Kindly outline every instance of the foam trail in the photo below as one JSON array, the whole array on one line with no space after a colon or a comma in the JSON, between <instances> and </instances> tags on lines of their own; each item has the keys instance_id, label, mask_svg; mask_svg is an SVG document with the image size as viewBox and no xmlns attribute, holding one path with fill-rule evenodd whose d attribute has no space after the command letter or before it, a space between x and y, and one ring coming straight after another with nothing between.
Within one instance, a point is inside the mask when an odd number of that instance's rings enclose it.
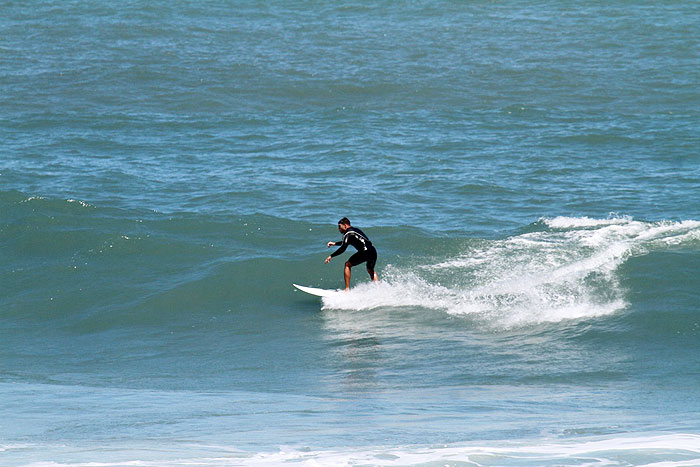
<instances>
[{"instance_id":1,"label":"foam trail","mask_svg":"<svg viewBox=\"0 0 700 467\"><path fill-rule=\"evenodd\" d=\"M625 437L621 436L599 439L536 441L530 444L504 441L494 445L439 446L358 450L338 451L300 451L284 449L277 453L260 453L247 460L240 465L257 466L269 466L292 462L308 466L344 466L365 465L400 466L469 464L474 465L635 465L651 467L700 465L700 436L693 434L652 434Z\"/></svg>"},{"instance_id":2,"label":"foam trail","mask_svg":"<svg viewBox=\"0 0 700 467\"><path fill-rule=\"evenodd\" d=\"M700 241L700 221L670 222L644 222L626 218L598 219L558 217L539 221L546 229L500 240L473 242L466 253L430 264L421 264L408 268L387 267L383 272L384 280L378 284L359 285L348 294L324 300L324 308L365 310L383 307L420 307L444 311L450 314L466 316L499 327L517 327L540 323L592 318L615 313L627 307L626 292L619 281L618 268L630 257L646 254L651 251Z\"/></svg>"},{"instance_id":3,"label":"foam trail","mask_svg":"<svg viewBox=\"0 0 700 467\"><path fill-rule=\"evenodd\" d=\"M87 461L66 463L51 461L43 461L24 464L28 467L77 467L114 466L154 467L163 465L178 466L242 466L269 467L289 464L305 466L397 466L440 465L579 465L583 466L600 465L636 465L650 467L667 467L700 465L700 437L696 434L674 433L639 433L634 435L573 439L534 440L529 442L503 441L495 443L474 443L454 445L390 447L377 446L328 450L300 449L283 445L277 452L246 453L225 447L213 447L212 455L208 456L204 448L201 457L190 457L183 453L183 457L164 460L141 459L113 461ZM125 452L121 457L129 456Z\"/></svg>"}]
</instances>

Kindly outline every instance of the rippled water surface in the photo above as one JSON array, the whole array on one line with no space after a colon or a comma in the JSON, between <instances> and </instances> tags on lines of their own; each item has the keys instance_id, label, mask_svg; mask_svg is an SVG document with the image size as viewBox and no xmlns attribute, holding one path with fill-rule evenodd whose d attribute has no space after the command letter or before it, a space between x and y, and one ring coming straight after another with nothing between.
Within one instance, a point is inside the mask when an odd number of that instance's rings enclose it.
<instances>
[{"instance_id":1,"label":"rippled water surface","mask_svg":"<svg viewBox=\"0 0 700 467\"><path fill-rule=\"evenodd\" d=\"M0 3L0 401L0 464L13 465L349 465L690 465L700 464L700 293L700 117L699 7L691 2L642 3L422 2L269 3L225 1L84 2L50 1ZM344 256L324 265L326 242L339 240L335 222L345 215L366 232L379 250L379 284L369 283L361 265L354 269L351 292L322 300L295 291L292 282L332 289L341 287Z\"/></svg>"}]
</instances>

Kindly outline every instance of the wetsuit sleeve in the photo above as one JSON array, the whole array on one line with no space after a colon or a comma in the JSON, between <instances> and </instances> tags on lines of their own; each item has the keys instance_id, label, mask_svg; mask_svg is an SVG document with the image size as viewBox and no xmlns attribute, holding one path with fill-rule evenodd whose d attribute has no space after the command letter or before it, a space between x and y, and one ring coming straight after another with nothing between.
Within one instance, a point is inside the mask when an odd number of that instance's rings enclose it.
<instances>
[{"instance_id":1,"label":"wetsuit sleeve","mask_svg":"<svg viewBox=\"0 0 700 467\"><path fill-rule=\"evenodd\" d=\"M346 234L341 242L336 242L335 244L336 246L340 244L340 248L339 248L329 256L333 257L337 256L343 253L347 248L348 244L347 240L347 236Z\"/></svg>"}]
</instances>

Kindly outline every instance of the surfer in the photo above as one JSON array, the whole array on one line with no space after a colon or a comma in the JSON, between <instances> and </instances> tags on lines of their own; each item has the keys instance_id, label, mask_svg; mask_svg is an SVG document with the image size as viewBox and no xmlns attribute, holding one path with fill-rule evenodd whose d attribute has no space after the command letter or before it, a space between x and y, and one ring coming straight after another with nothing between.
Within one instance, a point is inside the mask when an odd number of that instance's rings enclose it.
<instances>
[{"instance_id":1,"label":"surfer","mask_svg":"<svg viewBox=\"0 0 700 467\"><path fill-rule=\"evenodd\" d=\"M349 290L351 274L351 268L365 262L368 273L373 281L378 281L378 276L374 269L377 258L377 254L376 250L367 236L359 229L351 226L350 220L344 216L338 223L338 229L343 236L342 240L338 242L328 242L326 247L337 246L341 246L324 260L327 265L332 258L341 254L347 249L348 244L359 250L346 261L344 270L345 290Z\"/></svg>"}]
</instances>

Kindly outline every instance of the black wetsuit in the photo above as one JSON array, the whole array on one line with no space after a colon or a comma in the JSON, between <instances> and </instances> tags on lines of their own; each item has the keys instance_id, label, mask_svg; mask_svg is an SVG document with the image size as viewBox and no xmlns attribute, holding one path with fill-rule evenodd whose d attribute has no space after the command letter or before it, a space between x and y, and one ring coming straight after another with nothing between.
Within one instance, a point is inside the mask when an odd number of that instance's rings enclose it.
<instances>
[{"instance_id":1,"label":"black wetsuit","mask_svg":"<svg viewBox=\"0 0 700 467\"><path fill-rule=\"evenodd\" d=\"M348 262L353 266L360 264L366 261L368 270L373 271L377 260L377 254L376 250L369 239L360 229L353 227L349 227L347 231L344 233L342 241L333 244L341 247L330 255L332 257L338 256L346 250L348 245L351 245L359 251L349 258Z\"/></svg>"}]
</instances>

